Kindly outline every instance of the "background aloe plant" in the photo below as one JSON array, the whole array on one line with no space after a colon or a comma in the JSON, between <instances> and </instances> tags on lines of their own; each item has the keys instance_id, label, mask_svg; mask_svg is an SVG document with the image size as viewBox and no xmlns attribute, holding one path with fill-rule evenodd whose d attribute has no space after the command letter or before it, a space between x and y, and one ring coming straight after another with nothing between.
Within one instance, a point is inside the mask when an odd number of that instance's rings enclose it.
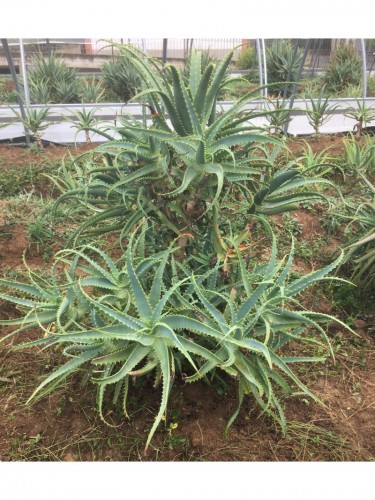
<instances>
[{"instance_id":1,"label":"background aloe plant","mask_svg":"<svg viewBox=\"0 0 375 500\"><path fill-rule=\"evenodd\" d=\"M268 99L267 107L270 112L266 116L269 122L272 132L281 135L283 134L283 127L289 124L291 120L291 116L290 109L286 106L285 100L279 99Z\"/></svg>"},{"instance_id":2,"label":"background aloe plant","mask_svg":"<svg viewBox=\"0 0 375 500\"><path fill-rule=\"evenodd\" d=\"M100 80L96 82L95 78L90 80L85 80L82 82L81 89L80 93L82 102L87 103L97 103L101 101L105 93L105 89L104 89Z\"/></svg>"},{"instance_id":3,"label":"background aloe plant","mask_svg":"<svg viewBox=\"0 0 375 500\"><path fill-rule=\"evenodd\" d=\"M344 158L344 166L346 173L351 175L357 173L366 174L367 172L371 178L375 168L375 141L373 137L365 137L361 145L352 135L343 141L345 151Z\"/></svg>"},{"instance_id":4,"label":"background aloe plant","mask_svg":"<svg viewBox=\"0 0 375 500\"><path fill-rule=\"evenodd\" d=\"M267 68L268 82L273 84L278 83L269 89L280 95L284 90L284 85L288 80L291 82L296 80L297 73L302 57L302 50L298 49L294 58L294 48L289 40L283 39L285 40L275 40L267 50ZM287 96L288 98L290 95L290 90Z\"/></svg>"},{"instance_id":5,"label":"background aloe plant","mask_svg":"<svg viewBox=\"0 0 375 500\"><path fill-rule=\"evenodd\" d=\"M75 111L74 117L67 119L74 124L71 126L77 129L76 135L80 131L85 131L86 144L91 144L90 130L94 129L98 121L95 115L99 108L94 108L88 111L83 107L82 111Z\"/></svg>"},{"instance_id":6,"label":"background aloe plant","mask_svg":"<svg viewBox=\"0 0 375 500\"><path fill-rule=\"evenodd\" d=\"M124 103L128 102L139 90L140 84L139 76L132 66L126 59L119 57L104 64L102 68L102 75L104 86Z\"/></svg>"},{"instance_id":7,"label":"background aloe plant","mask_svg":"<svg viewBox=\"0 0 375 500\"><path fill-rule=\"evenodd\" d=\"M65 97L72 98L72 92L76 87L77 71L68 67L65 61L53 54L49 57L45 57L41 54L35 56L31 63L31 68L28 74L28 82L30 87L32 100L36 103L69 102L77 102L69 100L67 101L60 99ZM74 90L73 95L76 95Z\"/></svg>"},{"instance_id":8,"label":"background aloe plant","mask_svg":"<svg viewBox=\"0 0 375 500\"><path fill-rule=\"evenodd\" d=\"M366 199L362 203L355 205L349 201L345 201L343 210L335 215L346 223L346 229L347 233L353 226L359 228L356 235L350 239L349 244L344 248L345 252L345 256L342 264L349 268L350 276L353 281L364 291L371 293L375 279L375 187L365 175L358 169L353 167L357 175L359 180L364 186L366 195Z\"/></svg>"},{"instance_id":9,"label":"background aloe plant","mask_svg":"<svg viewBox=\"0 0 375 500\"><path fill-rule=\"evenodd\" d=\"M342 45L337 48L331 57L324 78L324 89L329 92L341 92L351 85L359 85L361 81L361 58L352 45Z\"/></svg>"}]
</instances>

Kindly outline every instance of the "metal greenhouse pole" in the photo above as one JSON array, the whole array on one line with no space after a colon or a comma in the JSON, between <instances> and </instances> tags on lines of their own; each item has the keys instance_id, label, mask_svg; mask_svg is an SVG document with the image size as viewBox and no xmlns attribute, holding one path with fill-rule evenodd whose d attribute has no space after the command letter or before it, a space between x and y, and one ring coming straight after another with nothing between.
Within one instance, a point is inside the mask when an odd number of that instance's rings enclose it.
<instances>
[{"instance_id":1,"label":"metal greenhouse pole","mask_svg":"<svg viewBox=\"0 0 375 500\"><path fill-rule=\"evenodd\" d=\"M285 84L284 88L283 101L285 101L287 97L287 93L289 85L288 81L289 82L290 81L294 64L295 61L297 56L298 50L298 46L299 40L298 38L295 42L295 46L292 58L291 64L288 70L287 81Z\"/></svg>"},{"instance_id":2,"label":"metal greenhouse pole","mask_svg":"<svg viewBox=\"0 0 375 500\"><path fill-rule=\"evenodd\" d=\"M26 69L25 56L23 42L23 41L20 37L19 41L20 45L20 55L22 72L22 76L24 89L25 103L28 108L30 107L30 99L29 90L28 86Z\"/></svg>"},{"instance_id":3,"label":"metal greenhouse pole","mask_svg":"<svg viewBox=\"0 0 375 500\"><path fill-rule=\"evenodd\" d=\"M259 84L262 88L263 84L263 78L262 63L261 52L260 43L260 39L257 38L256 41L256 50L258 62L259 82ZM263 88L260 92L260 96L263 97Z\"/></svg>"},{"instance_id":4,"label":"metal greenhouse pole","mask_svg":"<svg viewBox=\"0 0 375 500\"><path fill-rule=\"evenodd\" d=\"M312 78L314 75L315 71L319 57L321 48L323 43L323 39L320 39L316 54L314 62L312 67L311 74Z\"/></svg>"},{"instance_id":5,"label":"metal greenhouse pole","mask_svg":"<svg viewBox=\"0 0 375 500\"><path fill-rule=\"evenodd\" d=\"M15 87L16 91L18 104L20 109L20 113L23 119L26 120L26 116L23 102L18 81L17 76L13 62L7 39L1 39L1 41L7 61L12 77ZM27 127L23 124L26 140L26 142L29 146L30 140L29 131Z\"/></svg>"},{"instance_id":6,"label":"metal greenhouse pole","mask_svg":"<svg viewBox=\"0 0 375 500\"><path fill-rule=\"evenodd\" d=\"M46 46L47 56L50 57L51 57L51 50L50 39L47 38L46 41Z\"/></svg>"},{"instance_id":7,"label":"metal greenhouse pole","mask_svg":"<svg viewBox=\"0 0 375 500\"><path fill-rule=\"evenodd\" d=\"M289 103L289 109L291 110L293 107L294 102L297 89L298 83L300 80L304 64L310 47L311 41L311 39L307 39L305 44L305 48L303 54L299 67L296 78L296 83L294 83L292 89L292 94ZM288 122L284 127L284 133L286 134L289 126Z\"/></svg>"},{"instance_id":8,"label":"metal greenhouse pole","mask_svg":"<svg viewBox=\"0 0 375 500\"><path fill-rule=\"evenodd\" d=\"M305 45L304 54L303 52L302 60L301 60L297 75L296 82L293 87L293 96L295 96L298 84L300 80L304 64L308 54L308 52L310 48L311 43L311 39L307 39Z\"/></svg>"},{"instance_id":9,"label":"metal greenhouse pole","mask_svg":"<svg viewBox=\"0 0 375 500\"><path fill-rule=\"evenodd\" d=\"M167 46L168 40L167 38L163 38L162 58L162 62L165 64L167 60Z\"/></svg>"},{"instance_id":10,"label":"metal greenhouse pole","mask_svg":"<svg viewBox=\"0 0 375 500\"><path fill-rule=\"evenodd\" d=\"M364 39L360 39L360 43L362 55L362 61L363 81L363 101L367 96L367 63L366 58L365 43Z\"/></svg>"},{"instance_id":11,"label":"metal greenhouse pole","mask_svg":"<svg viewBox=\"0 0 375 500\"><path fill-rule=\"evenodd\" d=\"M313 40L313 45L311 51L312 56L311 54L310 68L309 69L311 70L313 66L313 58L314 60L313 56L316 49L317 41L317 39L313 39L314 41Z\"/></svg>"},{"instance_id":12,"label":"metal greenhouse pole","mask_svg":"<svg viewBox=\"0 0 375 500\"><path fill-rule=\"evenodd\" d=\"M264 39L259 39L261 40L261 44L263 56L263 62L264 80L264 85L267 85L268 81L267 76L267 72L266 55L266 51ZM267 98L268 96L268 91L267 86L264 90L264 97Z\"/></svg>"}]
</instances>

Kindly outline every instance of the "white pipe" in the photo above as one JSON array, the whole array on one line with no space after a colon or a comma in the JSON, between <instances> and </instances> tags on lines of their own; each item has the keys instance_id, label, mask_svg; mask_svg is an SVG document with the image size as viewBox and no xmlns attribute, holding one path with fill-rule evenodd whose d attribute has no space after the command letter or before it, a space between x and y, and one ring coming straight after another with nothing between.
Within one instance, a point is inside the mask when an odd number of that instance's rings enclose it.
<instances>
[{"instance_id":1,"label":"white pipe","mask_svg":"<svg viewBox=\"0 0 375 500\"><path fill-rule=\"evenodd\" d=\"M19 39L20 43L20 54L22 71L22 75L24 90L25 103L28 109L30 106L30 98L28 85L27 78L26 70L25 57L23 43L22 39L21 38Z\"/></svg>"},{"instance_id":2,"label":"white pipe","mask_svg":"<svg viewBox=\"0 0 375 500\"><path fill-rule=\"evenodd\" d=\"M261 45L263 56L263 67L264 81L264 85L267 85L268 82L267 77L267 72L266 55L266 51L264 39L261 39ZM264 90L264 97L267 98L268 96L268 91L267 86Z\"/></svg>"},{"instance_id":3,"label":"white pipe","mask_svg":"<svg viewBox=\"0 0 375 500\"><path fill-rule=\"evenodd\" d=\"M365 48L365 44L364 39L360 39L361 50L362 54L362 61L363 81L363 99L366 99L367 93L367 65Z\"/></svg>"},{"instance_id":4,"label":"white pipe","mask_svg":"<svg viewBox=\"0 0 375 500\"><path fill-rule=\"evenodd\" d=\"M256 48L258 63L259 83L260 87L264 86L263 85L263 69L260 44L260 39L257 38L256 41ZM260 91L260 96L262 99L264 90L262 88Z\"/></svg>"}]
</instances>

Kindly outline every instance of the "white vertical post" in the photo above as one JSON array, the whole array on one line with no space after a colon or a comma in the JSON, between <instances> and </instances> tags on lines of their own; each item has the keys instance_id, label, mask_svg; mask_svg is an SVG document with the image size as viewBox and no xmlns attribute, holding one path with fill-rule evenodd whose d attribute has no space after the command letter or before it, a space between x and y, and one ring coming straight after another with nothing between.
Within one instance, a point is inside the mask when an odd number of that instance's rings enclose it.
<instances>
[{"instance_id":1,"label":"white vertical post","mask_svg":"<svg viewBox=\"0 0 375 500\"><path fill-rule=\"evenodd\" d=\"M30 106L30 100L28 84L27 80L26 67L24 50L23 41L20 37L19 41L20 45L20 54L22 71L22 75L24 90L25 103L27 108L31 107Z\"/></svg>"},{"instance_id":2,"label":"white vertical post","mask_svg":"<svg viewBox=\"0 0 375 500\"><path fill-rule=\"evenodd\" d=\"M363 98L364 100L367 96L367 64L366 57L365 44L364 39L360 39L360 43L362 55L362 62L363 82Z\"/></svg>"},{"instance_id":3,"label":"white vertical post","mask_svg":"<svg viewBox=\"0 0 375 500\"><path fill-rule=\"evenodd\" d=\"M266 55L266 51L264 39L261 39L261 44L263 55L263 65L264 71L263 69L264 79L264 85L267 85L268 81L267 78L267 72ZM264 90L264 97L267 98L268 96L268 91L267 86Z\"/></svg>"},{"instance_id":4,"label":"white vertical post","mask_svg":"<svg viewBox=\"0 0 375 500\"><path fill-rule=\"evenodd\" d=\"M258 63L259 83L260 87L264 86L263 85L263 69L260 44L260 39L257 38L256 41L256 48ZM260 92L260 97L264 97L263 96L264 89L261 89Z\"/></svg>"},{"instance_id":5,"label":"white vertical post","mask_svg":"<svg viewBox=\"0 0 375 500\"><path fill-rule=\"evenodd\" d=\"M168 40L167 38L163 38L162 58L163 64L166 64L167 60L167 48Z\"/></svg>"}]
</instances>

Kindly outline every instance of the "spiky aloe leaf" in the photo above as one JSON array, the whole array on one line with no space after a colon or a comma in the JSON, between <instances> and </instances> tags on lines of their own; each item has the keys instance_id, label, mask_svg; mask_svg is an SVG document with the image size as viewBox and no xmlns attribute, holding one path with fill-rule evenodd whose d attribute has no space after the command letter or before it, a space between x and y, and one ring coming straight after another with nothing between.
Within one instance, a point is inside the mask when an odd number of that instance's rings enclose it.
<instances>
[{"instance_id":1,"label":"spiky aloe leaf","mask_svg":"<svg viewBox=\"0 0 375 500\"><path fill-rule=\"evenodd\" d=\"M133 265L131 251L131 246L129 245L126 258L126 262L127 270L129 277L131 287L131 291L133 295L138 312L141 318L147 319L151 319L153 312L149 301L135 272Z\"/></svg>"},{"instance_id":2,"label":"spiky aloe leaf","mask_svg":"<svg viewBox=\"0 0 375 500\"><path fill-rule=\"evenodd\" d=\"M129 357L133 350L133 346L127 346L123 348L110 353L102 355L92 360L91 363L95 365L106 365L121 362L125 362Z\"/></svg>"},{"instance_id":3,"label":"spiky aloe leaf","mask_svg":"<svg viewBox=\"0 0 375 500\"><path fill-rule=\"evenodd\" d=\"M201 120L205 123L205 117L206 103L207 95L212 74L214 70L214 64L209 64L206 68L200 80L194 99L194 105L198 115Z\"/></svg>"},{"instance_id":4,"label":"spiky aloe leaf","mask_svg":"<svg viewBox=\"0 0 375 500\"><path fill-rule=\"evenodd\" d=\"M151 346L145 346L137 344L131 351L127 357L125 357L125 361L121 368L115 373L111 375L93 379L96 383L105 385L110 384L116 383L121 380L125 378L135 367L145 359L151 350Z\"/></svg>"},{"instance_id":5,"label":"spiky aloe leaf","mask_svg":"<svg viewBox=\"0 0 375 500\"><path fill-rule=\"evenodd\" d=\"M170 197L175 196L184 192L195 179L202 175L202 171L201 173L196 166L188 166L184 174L184 176L183 180L181 184L178 188L173 191L164 194L164 196L168 196Z\"/></svg>"},{"instance_id":6,"label":"spiky aloe leaf","mask_svg":"<svg viewBox=\"0 0 375 500\"><path fill-rule=\"evenodd\" d=\"M50 292L45 290L39 286L35 285L29 285L14 281L3 279L0 278L0 284L13 289L21 291L30 295L38 298L47 300L51 300L53 296Z\"/></svg>"},{"instance_id":7,"label":"spiky aloe leaf","mask_svg":"<svg viewBox=\"0 0 375 500\"><path fill-rule=\"evenodd\" d=\"M78 369L81 365L94 358L98 353L100 349L95 346L89 350L80 354L80 355L74 358L59 368L45 379L35 390L29 398L26 403L30 403L32 400L36 400L36 396L39 394L39 399L47 394L56 388L57 384L61 384L67 377ZM44 391L41 395L41 391L46 385L51 385ZM53 385L49 384L53 383Z\"/></svg>"},{"instance_id":8,"label":"spiky aloe leaf","mask_svg":"<svg viewBox=\"0 0 375 500\"><path fill-rule=\"evenodd\" d=\"M321 280L325 276L339 265L343 258L344 255L342 251L338 258L330 264L323 268L300 278L292 282L285 287L285 295L291 297L299 293L303 290L317 281Z\"/></svg>"},{"instance_id":9,"label":"spiky aloe leaf","mask_svg":"<svg viewBox=\"0 0 375 500\"><path fill-rule=\"evenodd\" d=\"M190 98L187 92L180 73L173 65L170 68L172 74L173 84L173 90L176 108L176 112L182 122L187 133L187 135L195 133L199 134L202 130L200 122Z\"/></svg>"},{"instance_id":10,"label":"spiky aloe leaf","mask_svg":"<svg viewBox=\"0 0 375 500\"><path fill-rule=\"evenodd\" d=\"M164 342L160 340L156 340L153 346L154 351L158 361L160 367L162 378L162 397L160 407L154 423L151 429L146 442L145 449L146 453L152 438L166 411L169 396L171 381L171 372L170 368L171 364L170 353Z\"/></svg>"},{"instance_id":11,"label":"spiky aloe leaf","mask_svg":"<svg viewBox=\"0 0 375 500\"><path fill-rule=\"evenodd\" d=\"M201 78L202 68L202 53L199 51L192 51L190 55L190 65L189 84L189 88L193 99L195 99Z\"/></svg>"},{"instance_id":12,"label":"spiky aloe leaf","mask_svg":"<svg viewBox=\"0 0 375 500\"><path fill-rule=\"evenodd\" d=\"M204 103L204 111L202 115L207 122L214 108L214 104L216 103L216 99L226 71L229 65L231 59L234 54L231 50L217 66L211 80L209 87L207 91L206 96Z\"/></svg>"}]
</instances>

